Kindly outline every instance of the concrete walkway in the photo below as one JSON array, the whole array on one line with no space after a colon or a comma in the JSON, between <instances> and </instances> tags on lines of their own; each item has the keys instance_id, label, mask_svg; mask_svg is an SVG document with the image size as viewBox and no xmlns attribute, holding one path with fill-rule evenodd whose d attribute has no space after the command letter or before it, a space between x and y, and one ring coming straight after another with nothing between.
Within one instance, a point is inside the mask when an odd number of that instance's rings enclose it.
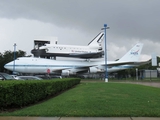
<instances>
[{"instance_id":1,"label":"concrete walkway","mask_svg":"<svg viewBox=\"0 0 160 120\"><path fill-rule=\"evenodd\" d=\"M125 82L116 82L119 83L128 83L135 84L139 84L147 86L157 87L160 88L160 82L153 82L155 81L151 82L153 81L147 82L135 81L133 82L127 81Z\"/></svg>"},{"instance_id":2,"label":"concrete walkway","mask_svg":"<svg viewBox=\"0 0 160 120\"><path fill-rule=\"evenodd\" d=\"M0 120L160 120L160 118L156 117L0 117Z\"/></svg>"}]
</instances>

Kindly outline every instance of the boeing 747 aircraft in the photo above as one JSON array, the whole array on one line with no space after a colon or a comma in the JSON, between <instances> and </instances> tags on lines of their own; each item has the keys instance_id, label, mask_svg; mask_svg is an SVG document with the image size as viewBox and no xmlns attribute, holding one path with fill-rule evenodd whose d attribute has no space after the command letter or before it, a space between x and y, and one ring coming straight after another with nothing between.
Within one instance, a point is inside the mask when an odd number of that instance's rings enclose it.
<instances>
[{"instance_id":1,"label":"boeing 747 aircraft","mask_svg":"<svg viewBox=\"0 0 160 120\"><path fill-rule=\"evenodd\" d=\"M100 32L88 45L88 46L69 45L62 45L56 44L56 41L55 44L46 44L39 47L36 46L31 52L36 57L46 58L53 57L68 57L81 58L85 59L96 58L102 58L104 54L104 51L102 50L102 46L101 44L103 40L102 41L104 34L104 32Z\"/></svg>"},{"instance_id":2,"label":"boeing 747 aircraft","mask_svg":"<svg viewBox=\"0 0 160 120\"><path fill-rule=\"evenodd\" d=\"M87 72L92 73L105 72L105 64L104 59L99 60L95 61L77 60L70 60L66 61L62 60L57 60L41 58L29 57L20 57L15 60L15 70L16 72L25 73L44 74L51 73L49 74L57 73L61 73L62 77L64 75L66 76L79 74L77 73L81 72ZM139 59L143 45L142 43L138 43L130 50L120 59L117 61L107 61L107 71L109 72L113 72L121 70L127 69L138 66L147 62L148 61L139 61ZM7 69L12 71L14 66L14 61L7 63L4 67Z\"/></svg>"}]
</instances>

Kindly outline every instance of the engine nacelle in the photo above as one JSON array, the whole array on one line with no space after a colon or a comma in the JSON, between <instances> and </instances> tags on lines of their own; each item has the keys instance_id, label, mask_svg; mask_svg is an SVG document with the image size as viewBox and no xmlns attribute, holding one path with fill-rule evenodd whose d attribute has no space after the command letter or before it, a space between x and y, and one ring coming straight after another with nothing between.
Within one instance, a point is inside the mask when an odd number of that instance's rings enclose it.
<instances>
[{"instance_id":1,"label":"engine nacelle","mask_svg":"<svg viewBox=\"0 0 160 120\"><path fill-rule=\"evenodd\" d=\"M99 70L95 67L90 67L89 69L89 73L97 73L98 71Z\"/></svg>"},{"instance_id":2,"label":"engine nacelle","mask_svg":"<svg viewBox=\"0 0 160 120\"><path fill-rule=\"evenodd\" d=\"M62 70L61 76L62 75L63 76L76 75L76 74L77 73L72 70Z\"/></svg>"},{"instance_id":3,"label":"engine nacelle","mask_svg":"<svg viewBox=\"0 0 160 120\"><path fill-rule=\"evenodd\" d=\"M61 75L64 76L69 76L69 70L62 70L62 71Z\"/></svg>"},{"instance_id":4,"label":"engine nacelle","mask_svg":"<svg viewBox=\"0 0 160 120\"><path fill-rule=\"evenodd\" d=\"M97 67L90 67L89 69L89 73L95 73L104 72L104 69L101 69Z\"/></svg>"}]
</instances>

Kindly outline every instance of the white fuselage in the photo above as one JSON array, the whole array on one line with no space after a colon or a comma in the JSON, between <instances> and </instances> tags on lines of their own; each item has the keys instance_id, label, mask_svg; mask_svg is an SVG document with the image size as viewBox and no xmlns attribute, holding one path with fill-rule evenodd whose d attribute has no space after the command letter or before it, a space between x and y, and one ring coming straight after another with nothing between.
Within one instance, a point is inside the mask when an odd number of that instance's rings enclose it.
<instances>
[{"instance_id":1,"label":"white fuselage","mask_svg":"<svg viewBox=\"0 0 160 120\"><path fill-rule=\"evenodd\" d=\"M41 73L45 74L49 72L49 73L53 73L67 71L71 73L81 71L87 70L88 71L90 70L91 73L103 72L105 71L105 67L103 59L102 61L88 61L72 60L66 61L54 60L41 58L23 57L17 59L16 59L14 64L14 61L13 61L9 63L4 66L7 69L13 71L13 68L16 72L25 73ZM117 65L119 66L112 67L108 67L107 70L108 72L112 72L120 70L127 69L130 67L134 67L136 65ZM108 65L112 64L116 63L115 64L119 63L116 61L108 61L107 63Z\"/></svg>"},{"instance_id":2,"label":"white fuselage","mask_svg":"<svg viewBox=\"0 0 160 120\"><path fill-rule=\"evenodd\" d=\"M95 53L101 51L102 51L102 47L100 46L83 46L69 45L64 45L50 44L46 44L46 46L42 46L38 49L45 49L46 51L46 53L50 53L61 54L75 54L90 53Z\"/></svg>"},{"instance_id":3,"label":"white fuselage","mask_svg":"<svg viewBox=\"0 0 160 120\"><path fill-rule=\"evenodd\" d=\"M45 45L38 48L40 49L34 49L30 52L33 53L35 57L47 58L56 57L68 57L81 58L85 59L98 58L102 58L104 54L104 51L103 51L101 46L100 45L84 46L67 45L63 45L51 44L47 44Z\"/></svg>"}]
</instances>

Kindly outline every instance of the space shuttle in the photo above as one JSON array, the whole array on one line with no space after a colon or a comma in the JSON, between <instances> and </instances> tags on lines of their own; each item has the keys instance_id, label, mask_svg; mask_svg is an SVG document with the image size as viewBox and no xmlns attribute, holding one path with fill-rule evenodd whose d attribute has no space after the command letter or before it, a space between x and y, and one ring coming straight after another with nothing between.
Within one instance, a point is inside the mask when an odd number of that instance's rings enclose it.
<instances>
[{"instance_id":1,"label":"space shuttle","mask_svg":"<svg viewBox=\"0 0 160 120\"><path fill-rule=\"evenodd\" d=\"M44 44L43 45L41 41L36 41L37 43L34 48L31 52L34 56L34 57L47 58L64 57L68 57L79 58L85 59L98 58L102 58L104 54L104 52L102 48L102 44L104 33L105 32L100 32L93 40L89 42L87 46L70 45L63 45L57 44L57 40L55 43L51 44L50 44L49 40L48 42L43 41Z\"/></svg>"}]
</instances>

